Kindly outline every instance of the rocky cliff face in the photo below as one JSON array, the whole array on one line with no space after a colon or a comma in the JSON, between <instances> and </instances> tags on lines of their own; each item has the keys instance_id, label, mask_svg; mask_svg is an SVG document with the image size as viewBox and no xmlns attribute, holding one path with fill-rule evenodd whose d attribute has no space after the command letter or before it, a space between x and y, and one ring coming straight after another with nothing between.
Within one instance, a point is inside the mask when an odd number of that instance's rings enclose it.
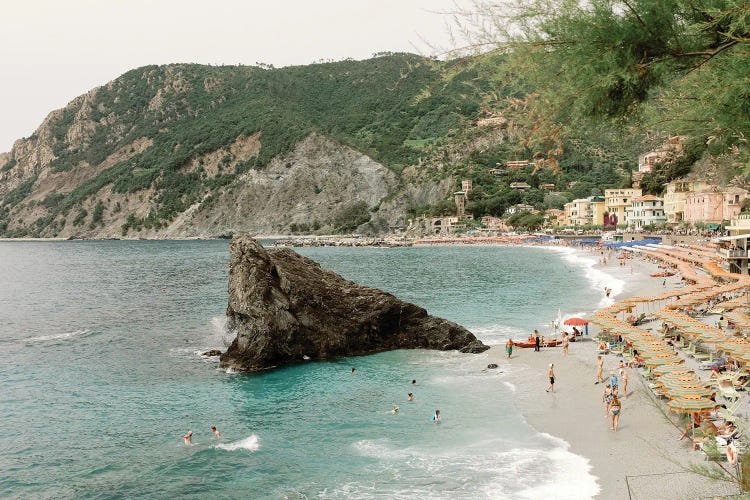
<instances>
[{"instance_id":1,"label":"rocky cliff face","mask_svg":"<svg viewBox=\"0 0 750 500\"><path fill-rule=\"evenodd\" d=\"M428 315L424 309L396 298L388 293L351 282L288 249L265 250L258 242L247 236L234 237L231 245L228 317L228 325L237 335L227 352L221 356L221 366L242 371L257 371L309 359L329 359L341 356L362 355L395 349L424 348L477 353L488 349L468 331L455 323Z\"/></svg>"}]
</instances>

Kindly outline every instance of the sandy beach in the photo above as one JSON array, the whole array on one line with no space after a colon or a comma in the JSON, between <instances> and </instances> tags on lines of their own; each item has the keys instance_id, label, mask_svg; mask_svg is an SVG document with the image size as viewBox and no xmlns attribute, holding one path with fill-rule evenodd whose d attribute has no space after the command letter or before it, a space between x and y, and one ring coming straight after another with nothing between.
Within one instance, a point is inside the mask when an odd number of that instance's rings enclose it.
<instances>
[{"instance_id":1,"label":"sandy beach","mask_svg":"<svg viewBox=\"0 0 750 500\"><path fill-rule=\"evenodd\" d=\"M691 451L689 439L678 441L680 431L673 422L678 422L678 415L663 410L657 403L637 370L630 369L627 395L622 400L622 411L618 433L610 430L611 420L605 413L602 397L605 384L595 384L597 343L593 339L598 331L590 326L590 336L570 345L569 356L564 356L561 348L547 348L538 353L531 349L514 348L512 359L507 360L503 346L494 346L489 352L489 359L508 369L508 381L516 387L516 404L529 423L537 430L563 439L569 443L571 452L584 456L590 461L591 473L597 477L601 489L597 499L677 499L700 498L737 494L738 488L729 482L718 482L690 472L688 468L692 465L707 466L703 453ZM594 266L601 271L625 281L624 289L613 299L620 300L633 295L655 295L679 284L679 277L655 278L648 275L658 271L657 265L640 259L631 259L628 266L620 267L617 259L613 258L605 265L600 262ZM618 367L621 358L613 354L604 355L605 375ZM549 363L554 363L556 378L554 394L544 392L548 385L547 372ZM597 254L581 249L581 255L597 259ZM596 310L596 305L583 305L582 310L591 311ZM545 326L529 324L530 331Z\"/></svg>"}]
</instances>

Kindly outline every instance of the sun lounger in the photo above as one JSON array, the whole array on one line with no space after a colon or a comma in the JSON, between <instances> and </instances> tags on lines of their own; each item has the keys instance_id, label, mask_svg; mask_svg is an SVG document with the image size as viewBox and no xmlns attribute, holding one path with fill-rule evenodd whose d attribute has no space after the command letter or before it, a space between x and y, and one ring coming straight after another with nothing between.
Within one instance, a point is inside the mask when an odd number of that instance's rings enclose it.
<instances>
[{"instance_id":1,"label":"sun lounger","mask_svg":"<svg viewBox=\"0 0 750 500\"><path fill-rule=\"evenodd\" d=\"M738 400L740 396L731 383L729 383L726 381L719 381L718 388L719 392L723 398L729 401L734 401Z\"/></svg>"}]
</instances>

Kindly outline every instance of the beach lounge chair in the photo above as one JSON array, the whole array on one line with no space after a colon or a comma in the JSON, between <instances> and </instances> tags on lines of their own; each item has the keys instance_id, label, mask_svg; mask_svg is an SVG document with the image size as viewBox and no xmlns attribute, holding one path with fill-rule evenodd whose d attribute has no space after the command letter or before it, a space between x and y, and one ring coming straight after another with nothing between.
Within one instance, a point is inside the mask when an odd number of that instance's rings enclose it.
<instances>
[{"instance_id":1,"label":"beach lounge chair","mask_svg":"<svg viewBox=\"0 0 750 500\"><path fill-rule=\"evenodd\" d=\"M733 386L731 382L727 381L719 381L718 386L718 390L723 398L729 401L735 401L739 399L740 395Z\"/></svg>"},{"instance_id":2,"label":"beach lounge chair","mask_svg":"<svg viewBox=\"0 0 750 500\"><path fill-rule=\"evenodd\" d=\"M723 381L719 381L719 393L722 397L728 401L736 401L740 399L740 395L734 387L731 382Z\"/></svg>"},{"instance_id":3,"label":"beach lounge chair","mask_svg":"<svg viewBox=\"0 0 750 500\"><path fill-rule=\"evenodd\" d=\"M703 351L696 349L695 353L693 355L694 359L698 360L699 361L704 361L711 360L713 355L710 351L708 352Z\"/></svg>"}]
</instances>

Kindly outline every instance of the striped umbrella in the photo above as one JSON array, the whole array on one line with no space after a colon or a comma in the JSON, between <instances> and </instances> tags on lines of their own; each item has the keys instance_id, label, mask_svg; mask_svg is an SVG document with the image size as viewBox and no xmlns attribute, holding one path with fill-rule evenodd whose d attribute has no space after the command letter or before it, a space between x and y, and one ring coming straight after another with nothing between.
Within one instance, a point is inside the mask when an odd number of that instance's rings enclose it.
<instances>
[{"instance_id":1,"label":"striped umbrella","mask_svg":"<svg viewBox=\"0 0 750 500\"><path fill-rule=\"evenodd\" d=\"M666 402L671 411L679 413L692 413L696 412L703 413L707 413L713 410L716 404L715 402L709 399L700 397L679 397Z\"/></svg>"},{"instance_id":2,"label":"striped umbrella","mask_svg":"<svg viewBox=\"0 0 750 500\"><path fill-rule=\"evenodd\" d=\"M684 374L693 372L689 369L683 364L669 364L656 367L652 370L652 373L657 376L660 377L670 373Z\"/></svg>"},{"instance_id":3,"label":"striped umbrella","mask_svg":"<svg viewBox=\"0 0 750 500\"><path fill-rule=\"evenodd\" d=\"M646 358L645 362L646 366L650 367L654 367L667 364L671 364L675 363L684 362L684 360L678 356L667 355L663 357L659 355L654 357Z\"/></svg>"}]
</instances>

